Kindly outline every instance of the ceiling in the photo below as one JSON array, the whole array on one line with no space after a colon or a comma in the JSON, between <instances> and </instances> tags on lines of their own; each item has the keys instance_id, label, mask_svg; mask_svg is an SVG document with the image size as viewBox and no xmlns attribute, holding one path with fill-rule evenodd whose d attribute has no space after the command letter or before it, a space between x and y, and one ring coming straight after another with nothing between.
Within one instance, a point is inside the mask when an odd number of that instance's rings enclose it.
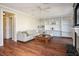
<instances>
[{"instance_id":1,"label":"ceiling","mask_svg":"<svg viewBox=\"0 0 79 59\"><path fill-rule=\"evenodd\" d=\"M45 18L50 17L63 16L68 15L73 13L73 6L72 8L73 4L71 3L0 3L2 5L4 5L11 8L21 11L27 14L29 14L37 18Z\"/></svg>"}]
</instances>

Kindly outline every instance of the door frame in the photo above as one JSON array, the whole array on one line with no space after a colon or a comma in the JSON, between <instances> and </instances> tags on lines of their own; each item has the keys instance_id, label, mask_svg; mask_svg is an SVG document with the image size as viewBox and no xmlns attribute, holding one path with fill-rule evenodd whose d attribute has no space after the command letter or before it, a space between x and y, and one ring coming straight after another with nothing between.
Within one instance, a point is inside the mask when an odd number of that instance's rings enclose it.
<instances>
[{"instance_id":1,"label":"door frame","mask_svg":"<svg viewBox=\"0 0 79 59\"><path fill-rule=\"evenodd\" d=\"M8 13L11 13L15 15L12 16L12 22L13 22L13 33L12 34L13 34L13 36L12 39L13 41L17 42L17 38L16 38L16 16L15 13L9 12ZM3 13L8 11L3 11ZM3 15L2 16L3 16ZM4 33L3 34L4 34ZM13 33L14 33L14 34Z\"/></svg>"},{"instance_id":2,"label":"door frame","mask_svg":"<svg viewBox=\"0 0 79 59\"><path fill-rule=\"evenodd\" d=\"M14 16L17 16L13 13L11 12L7 12L13 14L12 19L13 27L12 31L13 29L13 33L11 34L13 34L12 39L13 41L17 42L16 33L16 17ZM6 12L8 11L3 11L3 13Z\"/></svg>"}]
</instances>

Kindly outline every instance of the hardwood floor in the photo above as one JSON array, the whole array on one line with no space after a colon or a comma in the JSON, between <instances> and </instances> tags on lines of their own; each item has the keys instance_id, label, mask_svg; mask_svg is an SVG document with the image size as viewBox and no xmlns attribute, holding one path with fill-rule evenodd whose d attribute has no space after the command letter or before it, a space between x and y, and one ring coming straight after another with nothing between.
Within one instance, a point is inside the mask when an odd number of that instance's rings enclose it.
<instances>
[{"instance_id":1,"label":"hardwood floor","mask_svg":"<svg viewBox=\"0 0 79 59\"><path fill-rule=\"evenodd\" d=\"M21 42L17 42L17 43L9 39L4 40L4 47L0 47L0 55L3 56L62 56L66 55L66 45L68 44L72 44L72 39L64 38L60 38L54 37L49 43L45 44L39 41L34 40L27 42L23 43Z\"/></svg>"}]
</instances>

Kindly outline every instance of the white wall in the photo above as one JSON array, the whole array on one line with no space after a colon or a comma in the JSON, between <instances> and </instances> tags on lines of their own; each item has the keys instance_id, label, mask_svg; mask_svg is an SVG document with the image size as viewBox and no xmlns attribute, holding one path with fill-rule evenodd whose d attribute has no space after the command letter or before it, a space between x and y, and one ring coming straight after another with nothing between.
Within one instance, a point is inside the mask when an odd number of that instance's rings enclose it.
<instances>
[{"instance_id":1,"label":"white wall","mask_svg":"<svg viewBox=\"0 0 79 59\"><path fill-rule=\"evenodd\" d=\"M73 30L72 32L73 24L73 16L71 15L67 16L69 15L65 16L62 16L49 18L44 19L45 21L44 20L45 24L45 30L51 30L52 27L53 29L53 34L52 32L53 36L59 36L68 37L72 37L72 34ZM57 23L52 25L53 24L50 23Z\"/></svg>"},{"instance_id":2,"label":"white wall","mask_svg":"<svg viewBox=\"0 0 79 59\"><path fill-rule=\"evenodd\" d=\"M38 19L37 19L31 15L27 13L22 12L17 10L6 7L2 5L0 5L0 7L2 7L4 11L10 12L15 14L16 20L16 31L20 31L30 29L36 29L36 27L37 27L39 23Z\"/></svg>"},{"instance_id":3,"label":"white wall","mask_svg":"<svg viewBox=\"0 0 79 59\"><path fill-rule=\"evenodd\" d=\"M62 31L62 36L72 37L72 31L73 33L72 27L73 29L73 16L71 14L70 16L64 17L62 20L62 25L61 23Z\"/></svg>"},{"instance_id":4,"label":"white wall","mask_svg":"<svg viewBox=\"0 0 79 59\"><path fill-rule=\"evenodd\" d=\"M29 30L36 30L38 25L39 25L39 21L33 17L21 14L17 13L16 16L16 31L20 31Z\"/></svg>"},{"instance_id":5,"label":"white wall","mask_svg":"<svg viewBox=\"0 0 79 59\"><path fill-rule=\"evenodd\" d=\"M10 30L9 23L9 19L10 21L9 17L6 17L6 27L5 25L6 29L6 37L4 38L9 39L10 38L9 35L10 37L9 28Z\"/></svg>"},{"instance_id":6,"label":"white wall","mask_svg":"<svg viewBox=\"0 0 79 59\"><path fill-rule=\"evenodd\" d=\"M3 20L4 18L3 23L3 33L4 31L3 35L4 33L3 37L5 40L6 36L6 18L7 17L3 16Z\"/></svg>"},{"instance_id":7,"label":"white wall","mask_svg":"<svg viewBox=\"0 0 79 59\"><path fill-rule=\"evenodd\" d=\"M2 21L3 17L2 14L3 16L3 11L4 10L0 9L0 46L3 46L3 19Z\"/></svg>"},{"instance_id":8,"label":"white wall","mask_svg":"<svg viewBox=\"0 0 79 59\"><path fill-rule=\"evenodd\" d=\"M14 40L17 41L16 36L18 31L32 30L36 30L38 25L39 25L39 23L38 19L37 19L34 17L26 13L24 13L20 11L12 9L2 5L0 5L0 8L4 10L2 11L4 11L15 14L14 18L15 17L14 23L15 21L14 27L15 25L15 29L14 32L15 30L14 36ZM0 21L1 23L2 24L2 20ZM0 36L2 35L2 37L3 37L2 33ZM1 28L0 26L1 30L3 29ZM0 32L1 34L2 32L3 31ZM3 25L1 25L2 26L3 28ZM0 38L2 39L1 36ZM2 19L1 17L0 19ZM1 11L1 13L2 13L2 12Z\"/></svg>"}]
</instances>

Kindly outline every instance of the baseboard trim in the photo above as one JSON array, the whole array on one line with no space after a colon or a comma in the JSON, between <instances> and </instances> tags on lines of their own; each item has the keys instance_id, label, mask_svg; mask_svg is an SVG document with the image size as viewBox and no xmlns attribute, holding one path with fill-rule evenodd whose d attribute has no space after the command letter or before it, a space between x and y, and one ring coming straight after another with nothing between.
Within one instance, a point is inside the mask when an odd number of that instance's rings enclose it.
<instances>
[{"instance_id":1,"label":"baseboard trim","mask_svg":"<svg viewBox=\"0 0 79 59\"><path fill-rule=\"evenodd\" d=\"M3 47L3 44L0 44L0 47Z\"/></svg>"},{"instance_id":2,"label":"baseboard trim","mask_svg":"<svg viewBox=\"0 0 79 59\"><path fill-rule=\"evenodd\" d=\"M6 39L13 39L11 38L3 38Z\"/></svg>"},{"instance_id":3,"label":"baseboard trim","mask_svg":"<svg viewBox=\"0 0 79 59\"><path fill-rule=\"evenodd\" d=\"M72 37L66 37L62 36L64 37L60 36L62 37L57 36L53 36L53 37L62 38L72 39Z\"/></svg>"}]
</instances>

